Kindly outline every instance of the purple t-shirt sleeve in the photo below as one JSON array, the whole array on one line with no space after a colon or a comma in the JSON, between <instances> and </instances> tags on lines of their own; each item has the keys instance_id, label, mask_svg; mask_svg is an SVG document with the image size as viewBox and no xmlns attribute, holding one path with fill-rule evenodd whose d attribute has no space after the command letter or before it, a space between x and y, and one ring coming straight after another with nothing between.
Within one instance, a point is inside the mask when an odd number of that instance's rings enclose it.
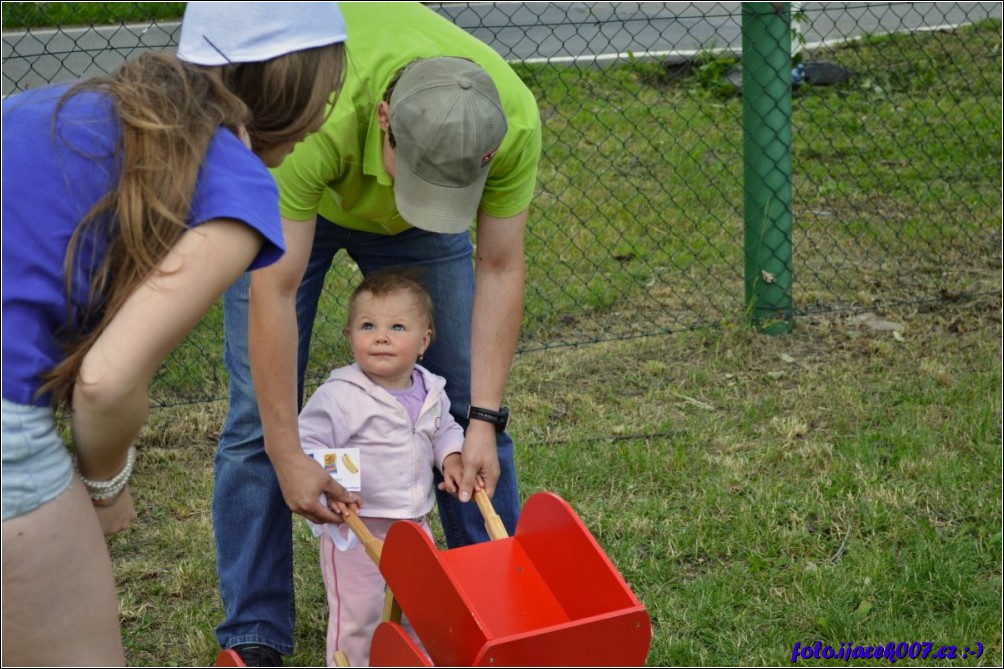
<instances>
[{"instance_id":1,"label":"purple t-shirt sleeve","mask_svg":"<svg viewBox=\"0 0 1004 669\"><path fill-rule=\"evenodd\" d=\"M67 317L67 299L62 268L70 240L82 218L116 185L120 168L120 130L112 101L100 92L84 91L67 98L54 120L54 111L72 82L25 91L2 102L3 234L2 272L3 371L2 394L9 401L40 406L50 403L49 395L38 396L39 375L64 358L59 336ZM193 226L221 217L240 221L262 234L263 246L249 268L262 267L278 260L284 251L277 188L265 165L228 130L220 129L214 134L197 179L188 225ZM89 277L103 257L100 232L87 234L77 258L79 275L71 300L75 307L89 302Z\"/></svg>"},{"instance_id":2,"label":"purple t-shirt sleeve","mask_svg":"<svg viewBox=\"0 0 1004 669\"><path fill-rule=\"evenodd\" d=\"M197 181L190 217L191 227L216 219L235 219L243 222L261 234L264 239L263 247L248 269L253 270L272 264L281 257L285 249L278 204L278 189L266 166L230 131L221 128L212 139Z\"/></svg>"}]
</instances>

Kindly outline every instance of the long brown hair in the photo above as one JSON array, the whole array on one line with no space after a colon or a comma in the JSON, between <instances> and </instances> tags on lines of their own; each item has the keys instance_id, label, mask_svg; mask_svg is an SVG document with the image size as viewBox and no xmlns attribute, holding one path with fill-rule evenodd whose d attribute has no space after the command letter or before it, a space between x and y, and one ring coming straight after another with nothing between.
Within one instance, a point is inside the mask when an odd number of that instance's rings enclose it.
<instances>
[{"instance_id":1,"label":"long brown hair","mask_svg":"<svg viewBox=\"0 0 1004 669\"><path fill-rule=\"evenodd\" d=\"M121 144L118 149L119 174L117 186L104 196L79 223L70 241L63 267L68 312L65 329L59 334L66 358L43 375L38 395L50 392L54 406L69 405L83 358L131 294L149 277L188 227L187 222L197 177L212 137L219 127L246 127L256 154L279 144L298 141L319 125L332 92L340 88L344 70L344 45L340 43L291 53L268 61L206 68L184 63L169 55L149 53L123 65L111 75L85 81L69 89L57 107L56 116L71 96L87 90L109 94L121 124ZM105 240L105 254L90 276L87 304L74 307L78 263L89 265L89 260L77 258L88 237Z\"/></svg>"}]
</instances>

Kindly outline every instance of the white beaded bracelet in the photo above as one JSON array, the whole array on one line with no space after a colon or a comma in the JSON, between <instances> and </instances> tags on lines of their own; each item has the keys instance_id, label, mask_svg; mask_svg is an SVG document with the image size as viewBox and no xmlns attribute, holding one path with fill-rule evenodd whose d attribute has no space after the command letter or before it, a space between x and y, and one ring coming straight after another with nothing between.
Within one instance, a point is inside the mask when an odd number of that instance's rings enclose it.
<instances>
[{"instance_id":1,"label":"white beaded bracelet","mask_svg":"<svg viewBox=\"0 0 1004 669\"><path fill-rule=\"evenodd\" d=\"M74 458L74 466L92 500L101 501L115 498L122 492L132 475L137 453L135 446L130 446L127 457L127 461L123 469L111 479L104 481L97 481L86 478L81 473Z\"/></svg>"}]
</instances>

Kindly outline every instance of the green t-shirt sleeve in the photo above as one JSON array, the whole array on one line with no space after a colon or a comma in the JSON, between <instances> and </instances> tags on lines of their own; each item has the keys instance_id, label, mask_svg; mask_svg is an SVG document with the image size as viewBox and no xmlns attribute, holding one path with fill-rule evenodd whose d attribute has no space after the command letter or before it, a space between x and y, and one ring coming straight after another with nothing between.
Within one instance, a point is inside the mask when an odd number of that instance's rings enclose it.
<instances>
[{"instance_id":1,"label":"green t-shirt sleeve","mask_svg":"<svg viewBox=\"0 0 1004 669\"><path fill-rule=\"evenodd\" d=\"M340 154L337 147L322 130L309 136L295 147L294 151L288 156L280 166L271 170L273 176L278 184L280 193L280 213L285 218L298 221L311 220L317 215L321 200L329 184L337 180L340 170Z\"/></svg>"},{"instance_id":2,"label":"green t-shirt sleeve","mask_svg":"<svg viewBox=\"0 0 1004 669\"><path fill-rule=\"evenodd\" d=\"M510 127L506 139L496 156L478 209L488 215L497 218L506 218L518 214L528 208L535 194L537 169L541 154L541 129L538 115L534 115L534 123L520 127ZM512 144L506 147L511 139Z\"/></svg>"}]
</instances>

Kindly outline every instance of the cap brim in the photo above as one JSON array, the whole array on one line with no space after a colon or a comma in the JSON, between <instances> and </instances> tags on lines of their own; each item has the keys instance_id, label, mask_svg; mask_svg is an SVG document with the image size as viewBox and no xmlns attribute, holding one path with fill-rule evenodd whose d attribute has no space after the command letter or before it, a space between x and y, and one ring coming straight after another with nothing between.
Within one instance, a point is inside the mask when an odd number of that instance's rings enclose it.
<instances>
[{"instance_id":1,"label":"cap brim","mask_svg":"<svg viewBox=\"0 0 1004 669\"><path fill-rule=\"evenodd\" d=\"M468 231L475 219L489 170L486 168L475 182L465 187L449 187L434 185L417 176L399 160L397 164L394 187L397 209L404 220L414 227L431 232L454 234Z\"/></svg>"}]
</instances>

